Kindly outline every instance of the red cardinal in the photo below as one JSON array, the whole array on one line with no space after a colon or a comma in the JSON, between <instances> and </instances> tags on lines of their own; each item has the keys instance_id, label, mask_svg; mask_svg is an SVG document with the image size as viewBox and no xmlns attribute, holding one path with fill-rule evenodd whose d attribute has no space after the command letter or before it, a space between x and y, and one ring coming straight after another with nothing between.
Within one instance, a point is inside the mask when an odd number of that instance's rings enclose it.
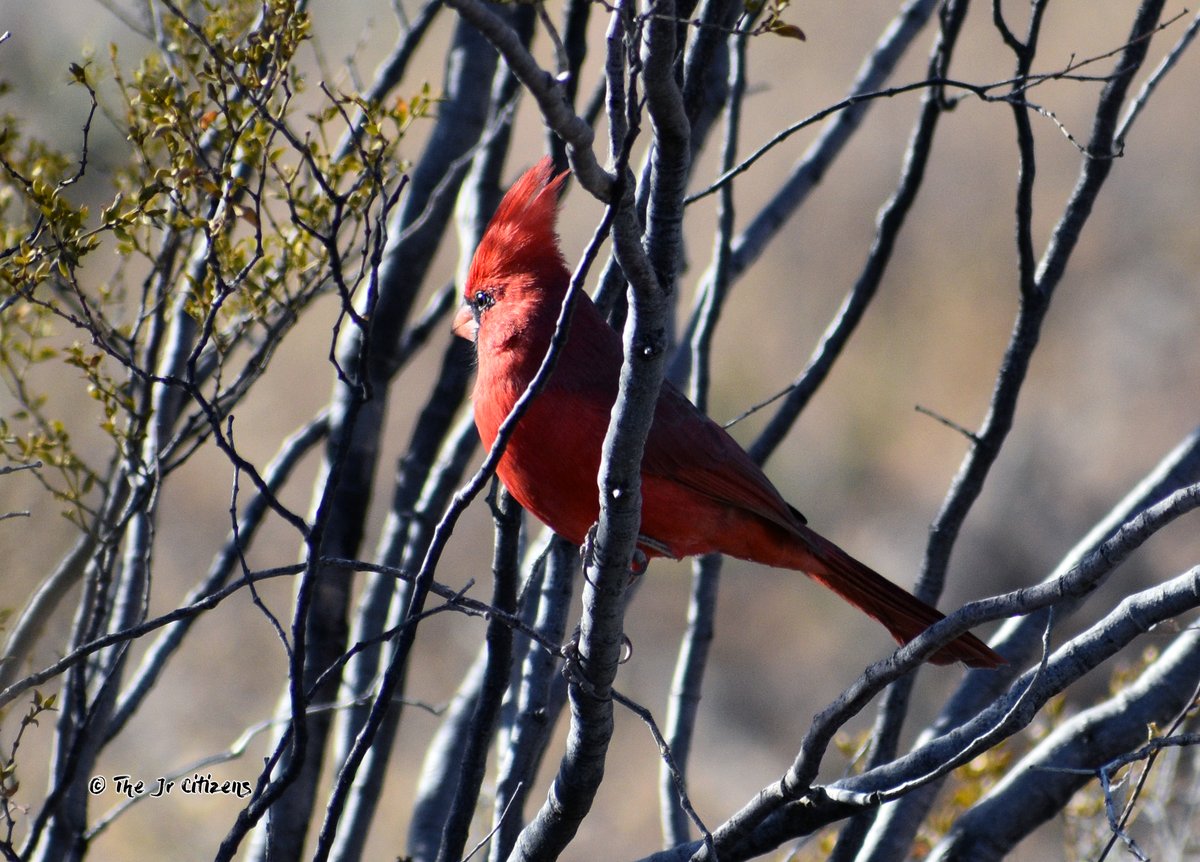
<instances>
[{"instance_id":1,"label":"red cardinal","mask_svg":"<svg viewBox=\"0 0 1200 862\"><path fill-rule=\"evenodd\" d=\"M786 501L737 442L669 383L663 384L641 464L643 553L676 558L713 552L806 573L882 624L903 644L944 617L806 526L804 517ZM473 396L476 424L485 447L493 444L499 427L534 376L548 348L570 277L555 236L558 194L566 174L555 177L548 157L524 174L502 200L477 249L465 283L465 304L454 320L454 332L477 342L478 374ZM622 341L585 294L576 299L568 339L547 384L518 422L496 472L515 498L555 532L578 545L598 518L598 475L603 441L617 394L622 355ZM973 667L995 667L1005 661L977 638L966 633L935 653L930 660L938 664L961 662Z\"/></svg>"}]
</instances>

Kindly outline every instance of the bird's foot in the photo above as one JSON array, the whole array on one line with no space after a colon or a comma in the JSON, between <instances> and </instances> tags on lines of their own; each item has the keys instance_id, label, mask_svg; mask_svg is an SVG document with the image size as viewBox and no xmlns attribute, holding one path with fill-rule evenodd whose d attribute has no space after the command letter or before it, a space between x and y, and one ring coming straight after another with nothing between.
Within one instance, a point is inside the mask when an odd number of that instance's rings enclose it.
<instances>
[{"instance_id":1,"label":"bird's foot","mask_svg":"<svg viewBox=\"0 0 1200 862\"><path fill-rule=\"evenodd\" d=\"M652 556L659 556L674 559L678 558L666 544L644 534L639 534L630 567L630 582L645 574Z\"/></svg>"},{"instance_id":2,"label":"bird's foot","mask_svg":"<svg viewBox=\"0 0 1200 862\"><path fill-rule=\"evenodd\" d=\"M596 585L589 576L589 571L594 561L594 556L598 523L594 523L588 530L579 549L582 569L585 582L594 589ZM578 629L573 640L577 644Z\"/></svg>"},{"instance_id":3,"label":"bird's foot","mask_svg":"<svg viewBox=\"0 0 1200 862\"><path fill-rule=\"evenodd\" d=\"M590 566L594 559L598 523L593 523L589 528L579 549L580 559L585 570Z\"/></svg>"},{"instance_id":4,"label":"bird's foot","mask_svg":"<svg viewBox=\"0 0 1200 862\"><path fill-rule=\"evenodd\" d=\"M630 564L629 570L631 583L646 572L652 555L678 559L669 546L649 536L639 534ZM589 529L580 548L580 554L586 580L588 578L587 571L594 561L598 524L593 524ZM588 579L589 584L595 585Z\"/></svg>"},{"instance_id":5,"label":"bird's foot","mask_svg":"<svg viewBox=\"0 0 1200 862\"><path fill-rule=\"evenodd\" d=\"M564 660L562 672L568 683L579 687L588 694L595 695L596 691L594 686L587 678L583 668L583 658L580 648L581 629L577 625L570 638L562 644L559 651ZM624 664L631 659L633 652L632 641L627 635L621 634L621 651L617 664Z\"/></svg>"},{"instance_id":6,"label":"bird's foot","mask_svg":"<svg viewBox=\"0 0 1200 862\"><path fill-rule=\"evenodd\" d=\"M583 673L582 664L582 657L579 649L581 629L577 625L570 638L562 644L559 651L564 661L561 672L570 685L576 685L588 692L592 692L592 686Z\"/></svg>"}]
</instances>

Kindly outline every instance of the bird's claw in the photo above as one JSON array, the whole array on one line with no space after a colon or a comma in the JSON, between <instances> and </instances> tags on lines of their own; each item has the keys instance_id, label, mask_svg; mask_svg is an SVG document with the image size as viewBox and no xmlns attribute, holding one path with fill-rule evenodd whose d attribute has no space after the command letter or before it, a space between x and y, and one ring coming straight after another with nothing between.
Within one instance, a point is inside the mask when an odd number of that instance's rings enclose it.
<instances>
[{"instance_id":1,"label":"bird's claw","mask_svg":"<svg viewBox=\"0 0 1200 862\"><path fill-rule=\"evenodd\" d=\"M646 573L652 554L675 559L675 555L667 545L643 534L639 534L630 563L630 582ZM587 570L594 561L598 524L593 524L588 530L580 547L580 553L585 578L594 587L587 575Z\"/></svg>"},{"instance_id":2,"label":"bird's claw","mask_svg":"<svg viewBox=\"0 0 1200 862\"><path fill-rule=\"evenodd\" d=\"M598 528L598 523L593 523L589 528L579 549L581 561L585 572L594 560L594 555L596 536Z\"/></svg>"},{"instance_id":3,"label":"bird's claw","mask_svg":"<svg viewBox=\"0 0 1200 862\"><path fill-rule=\"evenodd\" d=\"M561 645L559 652L564 661L561 671L568 684L577 686L587 693L594 696L596 691L595 687L587 678L583 669L583 658L579 648L580 644L580 628L577 626L569 639ZM632 658L633 652L632 640L622 632L621 639L621 650L618 660L618 664L625 664Z\"/></svg>"},{"instance_id":4,"label":"bird's claw","mask_svg":"<svg viewBox=\"0 0 1200 862\"><path fill-rule=\"evenodd\" d=\"M638 545L634 550L631 560L629 570L631 583L646 572L649 564L649 557L645 551Z\"/></svg>"},{"instance_id":5,"label":"bird's claw","mask_svg":"<svg viewBox=\"0 0 1200 862\"><path fill-rule=\"evenodd\" d=\"M595 590L596 586L589 576L589 570L594 560L595 543L598 523L593 523L585 535L584 540L579 549L584 580L590 586ZM575 640L577 640L577 631Z\"/></svg>"},{"instance_id":6,"label":"bird's claw","mask_svg":"<svg viewBox=\"0 0 1200 862\"><path fill-rule=\"evenodd\" d=\"M582 664L582 656L579 649L580 639L580 630L578 625L569 639L562 644L559 651L564 660L561 672L569 685L577 686L589 694L594 694L594 687L584 674Z\"/></svg>"}]
</instances>

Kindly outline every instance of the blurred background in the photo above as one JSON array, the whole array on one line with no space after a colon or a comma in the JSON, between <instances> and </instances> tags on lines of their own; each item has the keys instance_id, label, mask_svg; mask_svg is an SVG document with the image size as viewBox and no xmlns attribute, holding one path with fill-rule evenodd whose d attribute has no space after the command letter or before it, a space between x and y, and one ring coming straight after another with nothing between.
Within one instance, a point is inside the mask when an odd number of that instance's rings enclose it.
<instances>
[{"instance_id":1,"label":"blurred background","mask_svg":"<svg viewBox=\"0 0 1200 862\"><path fill-rule=\"evenodd\" d=\"M1195 110L1200 54L1191 51L1161 86L1136 126L1087 227L1047 322L1011 437L956 549L942 607L1040 581L1075 542L1200 421L1200 218L1200 111ZM942 121L930 170L877 299L832 375L766 468L768 474L817 529L896 582L910 586L920 565L929 527L968 445L961 435L914 409L920 406L972 429L981 423L1018 302L1012 215L1017 162L1010 108L967 95ZM788 765L811 718L891 644L884 631L799 576L730 561L724 567L720 613L691 772L692 802L712 827ZM710 413L722 423L784 387L798 374L863 264L878 210L894 187L920 94L878 100L854 141L766 254L735 287L717 335ZM243 596L204 616L142 713L104 755L102 773L152 780L233 745L248 726L271 717L285 677L284 652L263 615ZM75 151L89 104L81 87L69 85L68 65L91 56L107 85L110 43L127 69L151 48L121 20L134 12L118 3L49 0L1 5L0 77L10 84L0 109L20 117L28 134ZM752 39L742 152L845 95L859 63L894 14L896 5L807 0L787 12L808 40ZM156 550L152 615L174 608L203 572L229 528L230 465L221 455L205 449L166 486ZM329 301L288 338L264 381L237 414L237 443L259 466L328 400L334 383L327 359L336 305ZM619 712L608 780L567 859L610 858L616 835L624 858L657 847L657 751L637 717ZM95 859L207 859L241 806L235 797L174 796L138 803L95 840ZM689 565L655 561L626 620L634 655L616 685L662 718L687 605ZM28 473L0 477L0 511L29 510L30 517L0 522L0 607L18 609L74 540L76 530ZM1101 84L1060 79L1031 91L1039 158L1035 211L1039 255L1075 179L1089 122ZM392 46L399 24L388 0L312 2L313 38L299 56L311 80L356 91ZM1119 49L1136 4L1123 0L1050 4L1037 72ZM445 614L426 623L408 695L432 706L444 706L482 639L482 624ZM438 719L409 709L367 858L387 859L401 853L419 759ZM366 548L373 546L387 510L392 474L449 334L448 325L398 379ZM1084 608L1092 618L1134 587L1173 576L1200 558L1200 532L1185 518L1144 547ZM479 501L460 525L438 574L450 586L490 582L491 527ZM1013 63L982 7L973 9L951 73L973 83L1002 81ZM80 446L102 440L99 411L75 368L41 368L52 405ZM756 212L816 133L808 129L778 146L735 186L740 223ZM110 171L127 157L126 145L112 123L97 115L83 190L99 207L111 200ZM715 210L712 196L687 210L688 261L680 283L682 313L709 261ZM444 48L454 19L448 10L436 22L400 90L441 87ZM561 232L568 260L576 260L600 215L599 205L573 188L563 204ZM44 720L22 742L21 798L41 800L50 723ZM534 103L519 108L510 180L542 154L545 138ZM954 668L922 670L913 731L935 711L961 672ZM293 534L276 524L260 535L250 563L266 566L293 563L301 552ZM239 759L198 770L219 780L254 780L267 744L261 734ZM40 644L38 667L56 658L72 622L66 605ZM281 497L305 513L317 463L314 456ZM1069 858L1057 824L1020 858ZM892 79L896 84L923 78L931 30ZM429 292L451 277L462 250L447 240L439 254ZM290 613L291 586L277 581L260 590L279 617ZM716 178L715 146L694 171L694 191ZM741 442L753 441L770 409L731 429ZM418 158L428 124L417 123L402 144L408 158ZM102 282L118 264L97 255L86 263L86 276ZM1183 31L1186 19L1158 37L1148 69ZM590 58L580 93L589 94L599 75L599 56ZM1103 692L1103 673L1071 696L1086 700ZM93 800L97 815L120 801L111 790ZM827 779L849 767L830 758ZM14 409L8 392L0 392L0 410ZM869 709L852 730L869 728ZM12 739L11 713L0 740ZM1111 59L1086 69L1101 75Z\"/></svg>"}]
</instances>

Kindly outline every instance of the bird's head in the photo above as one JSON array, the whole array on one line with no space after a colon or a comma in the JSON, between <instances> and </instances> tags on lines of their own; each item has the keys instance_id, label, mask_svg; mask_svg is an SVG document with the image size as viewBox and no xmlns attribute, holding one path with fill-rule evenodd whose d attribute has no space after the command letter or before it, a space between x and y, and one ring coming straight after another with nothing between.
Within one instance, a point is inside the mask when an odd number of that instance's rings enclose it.
<instances>
[{"instance_id":1,"label":"bird's head","mask_svg":"<svg viewBox=\"0 0 1200 862\"><path fill-rule=\"evenodd\" d=\"M484 233L470 266L464 289L464 304L455 317L452 331L465 338L478 340L486 336L498 345L519 334L517 330L541 317L542 308L555 313L569 282L569 273L559 248L555 230L559 192L567 174L555 176L552 160L547 156L524 174L506 193Z\"/></svg>"}]
</instances>

